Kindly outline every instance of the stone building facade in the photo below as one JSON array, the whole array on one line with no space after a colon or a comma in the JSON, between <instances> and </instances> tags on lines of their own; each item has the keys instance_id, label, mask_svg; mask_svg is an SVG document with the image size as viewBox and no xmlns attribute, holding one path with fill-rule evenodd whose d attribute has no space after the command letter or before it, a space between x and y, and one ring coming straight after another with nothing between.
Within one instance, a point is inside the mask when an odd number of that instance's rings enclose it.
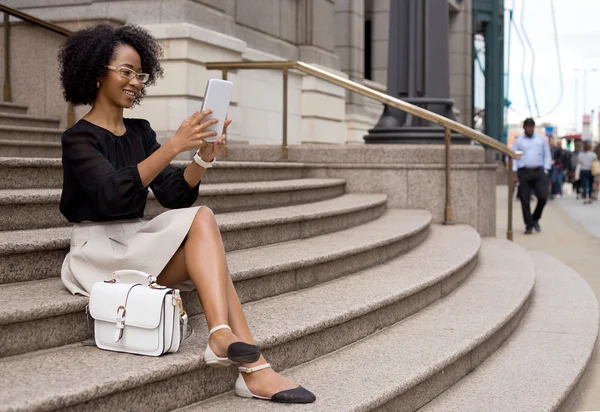
<instances>
[{"instance_id":1,"label":"stone building facade","mask_svg":"<svg viewBox=\"0 0 600 412\"><path fill-rule=\"evenodd\" d=\"M141 106L134 109L127 116L147 118L162 139L172 135L183 120L200 107L207 78L220 76L220 72L206 70L205 63L217 61L299 60L325 68L352 80L382 91L386 88L390 0L32 0L5 0L4 4L72 30L97 22L109 22L116 25L131 23L142 25L163 42L165 77L150 89ZM363 143L362 137L378 120L382 108L380 104L313 77L292 72L289 79L288 111L288 143ZM11 18L11 72L14 102L28 104L32 114L59 116L66 122L66 110L61 100L55 56L62 37ZM235 84L230 115L234 120L229 139L254 144L280 144L282 132L282 75L276 71L245 71L231 72L229 77ZM458 119L470 126L472 86L472 33L471 0L448 0L450 25L449 45L450 55L450 88ZM43 79L44 87L32 85L32 79ZM78 107L76 117L82 116L87 108ZM32 92L44 98L32 103Z\"/></svg>"}]
</instances>

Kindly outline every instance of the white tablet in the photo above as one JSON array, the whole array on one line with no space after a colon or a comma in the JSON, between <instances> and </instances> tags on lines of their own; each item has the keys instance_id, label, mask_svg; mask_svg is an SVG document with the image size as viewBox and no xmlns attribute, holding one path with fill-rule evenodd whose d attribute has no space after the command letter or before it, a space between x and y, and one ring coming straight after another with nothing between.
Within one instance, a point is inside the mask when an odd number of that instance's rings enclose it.
<instances>
[{"instance_id":1,"label":"white tablet","mask_svg":"<svg viewBox=\"0 0 600 412\"><path fill-rule=\"evenodd\" d=\"M210 109L214 112L203 119L203 122L214 118L218 119L218 123L207 128L206 131L215 131L218 135L203 140L207 142L216 142L222 134L232 93L233 86L233 82L217 79L209 79L207 83L201 110Z\"/></svg>"}]
</instances>

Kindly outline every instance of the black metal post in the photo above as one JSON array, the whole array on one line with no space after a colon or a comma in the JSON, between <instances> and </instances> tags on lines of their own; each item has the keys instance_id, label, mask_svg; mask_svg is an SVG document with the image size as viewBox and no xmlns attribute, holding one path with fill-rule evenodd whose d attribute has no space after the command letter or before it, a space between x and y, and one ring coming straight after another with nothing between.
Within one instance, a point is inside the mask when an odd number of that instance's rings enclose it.
<instances>
[{"instance_id":1,"label":"black metal post","mask_svg":"<svg viewBox=\"0 0 600 412\"><path fill-rule=\"evenodd\" d=\"M448 25L449 13L447 0L393 0L390 6L390 29L388 51L388 94L454 120L455 116L452 110L453 102L449 97L449 76ZM436 143L443 144L445 140L444 128L386 106L378 123L364 138L366 143ZM451 134L454 143L467 143L468 139L458 134Z\"/></svg>"}]
</instances>

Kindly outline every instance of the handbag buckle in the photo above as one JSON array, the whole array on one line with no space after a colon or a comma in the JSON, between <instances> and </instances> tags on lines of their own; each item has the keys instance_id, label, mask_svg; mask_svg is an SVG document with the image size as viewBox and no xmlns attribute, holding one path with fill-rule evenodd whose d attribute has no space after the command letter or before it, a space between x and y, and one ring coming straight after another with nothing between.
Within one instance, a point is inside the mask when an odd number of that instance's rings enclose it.
<instances>
[{"instance_id":1,"label":"handbag buckle","mask_svg":"<svg viewBox=\"0 0 600 412\"><path fill-rule=\"evenodd\" d=\"M123 306L119 306L117 310L117 328L121 328L121 330L124 326L125 316L126 312L126 308Z\"/></svg>"},{"instance_id":2,"label":"handbag buckle","mask_svg":"<svg viewBox=\"0 0 600 412\"><path fill-rule=\"evenodd\" d=\"M119 306L117 310L116 327L114 338L114 342L117 343L121 338L123 334L123 331L125 324L124 325L125 320L126 308L123 306Z\"/></svg>"},{"instance_id":3,"label":"handbag buckle","mask_svg":"<svg viewBox=\"0 0 600 412\"><path fill-rule=\"evenodd\" d=\"M153 289L165 289L168 287L160 285L157 282L157 278L152 276L148 276L149 287Z\"/></svg>"},{"instance_id":4,"label":"handbag buckle","mask_svg":"<svg viewBox=\"0 0 600 412\"><path fill-rule=\"evenodd\" d=\"M116 283L117 281L116 275L115 272L112 272L111 275L111 279L105 280L104 279L104 283Z\"/></svg>"},{"instance_id":5,"label":"handbag buckle","mask_svg":"<svg viewBox=\"0 0 600 412\"><path fill-rule=\"evenodd\" d=\"M174 305L177 305L179 313L181 317L187 314L183 307L183 302L181 298L180 293L178 289L174 289L173 295Z\"/></svg>"}]
</instances>

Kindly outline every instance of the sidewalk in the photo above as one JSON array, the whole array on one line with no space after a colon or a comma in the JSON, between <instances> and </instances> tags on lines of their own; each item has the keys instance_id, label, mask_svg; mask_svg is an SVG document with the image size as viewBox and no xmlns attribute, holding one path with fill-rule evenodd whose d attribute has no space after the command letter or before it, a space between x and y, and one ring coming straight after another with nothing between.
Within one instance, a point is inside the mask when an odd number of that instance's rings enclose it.
<instances>
[{"instance_id":1,"label":"sidewalk","mask_svg":"<svg viewBox=\"0 0 600 412\"><path fill-rule=\"evenodd\" d=\"M513 223L514 241L525 249L542 251L554 256L573 268L590 284L600 303L600 202L584 206L581 200L576 201L574 196L548 202L540 223L543 232L525 236L520 203L513 198ZM600 411L600 355L596 354L593 364L587 378L587 384L574 411ZM507 186L497 186L497 237L506 238L508 197Z\"/></svg>"}]
</instances>

